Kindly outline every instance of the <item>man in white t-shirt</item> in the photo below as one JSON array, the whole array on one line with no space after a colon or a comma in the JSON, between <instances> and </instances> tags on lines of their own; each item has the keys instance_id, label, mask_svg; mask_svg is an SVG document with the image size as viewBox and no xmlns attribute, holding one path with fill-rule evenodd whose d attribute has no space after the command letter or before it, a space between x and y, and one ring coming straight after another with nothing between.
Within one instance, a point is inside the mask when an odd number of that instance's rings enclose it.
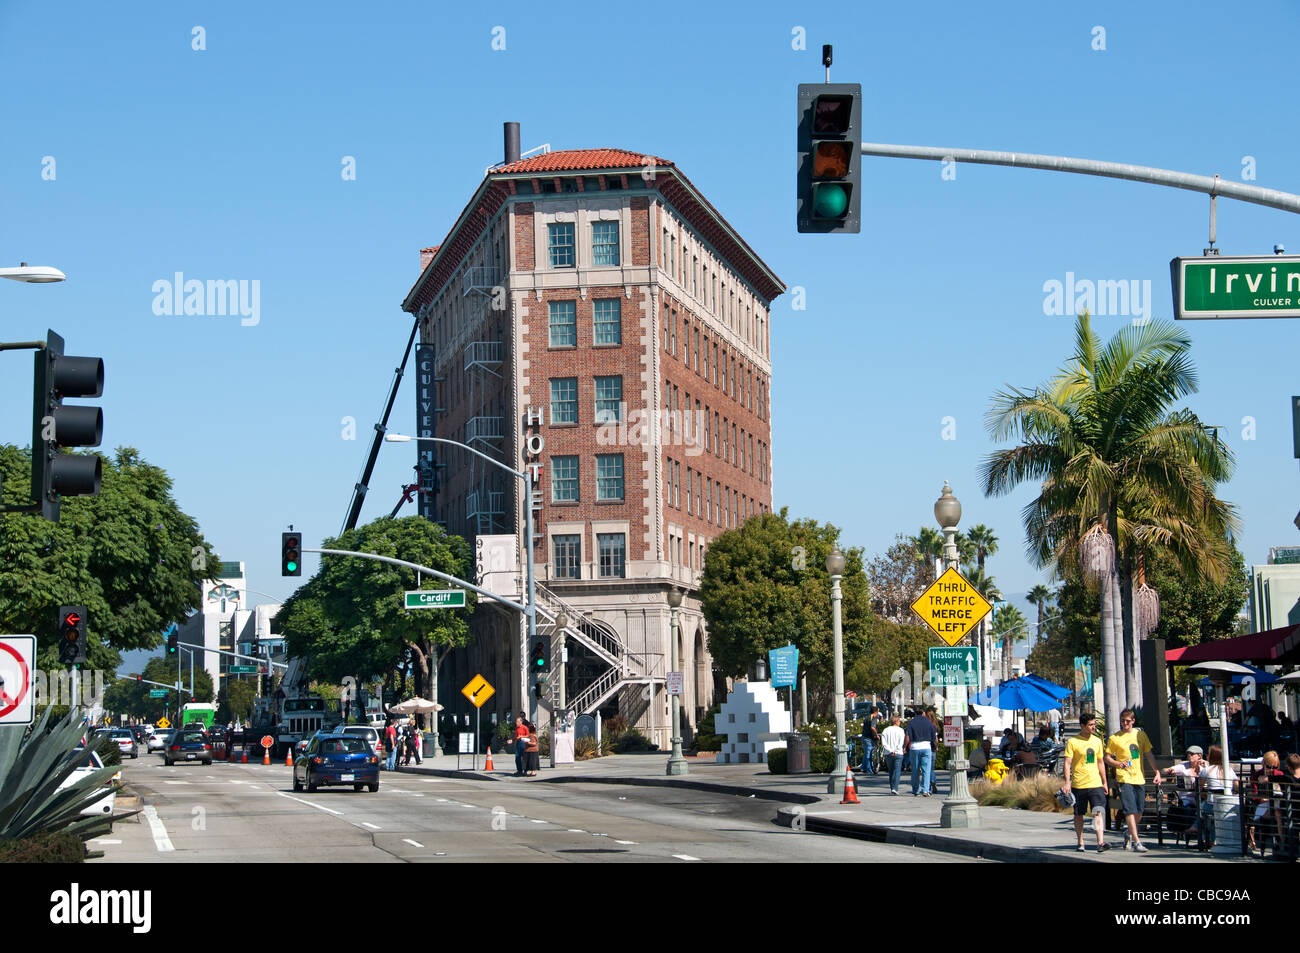
<instances>
[{"instance_id":1,"label":"man in white t-shirt","mask_svg":"<svg viewBox=\"0 0 1300 953\"><path fill-rule=\"evenodd\" d=\"M890 725L881 733L881 742L889 771L891 794L899 795L899 790L906 738L905 732L900 725L901 720L897 714L890 717Z\"/></svg>"},{"instance_id":2,"label":"man in white t-shirt","mask_svg":"<svg viewBox=\"0 0 1300 953\"><path fill-rule=\"evenodd\" d=\"M1052 732L1052 736L1055 741L1059 742L1061 738L1063 722L1063 717L1060 709L1052 708L1047 714L1047 719Z\"/></svg>"}]
</instances>

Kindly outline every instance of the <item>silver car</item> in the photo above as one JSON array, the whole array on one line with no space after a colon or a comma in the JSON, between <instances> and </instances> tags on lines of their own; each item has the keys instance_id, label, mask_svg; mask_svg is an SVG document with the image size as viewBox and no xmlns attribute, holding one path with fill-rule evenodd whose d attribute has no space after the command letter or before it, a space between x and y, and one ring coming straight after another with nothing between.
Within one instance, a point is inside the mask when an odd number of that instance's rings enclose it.
<instances>
[{"instance_id":1,"label":"silver car","mask_svg":"<svg viewBox=\"0 0 1300 953\"><path fill-rule=\"evenodd\" d=\"M138 758L138 747L134 735L128 728L110 728L97 731L96 735L108 735L118 746L122 756L134 759Z\"/></svg>"}]
</instances>

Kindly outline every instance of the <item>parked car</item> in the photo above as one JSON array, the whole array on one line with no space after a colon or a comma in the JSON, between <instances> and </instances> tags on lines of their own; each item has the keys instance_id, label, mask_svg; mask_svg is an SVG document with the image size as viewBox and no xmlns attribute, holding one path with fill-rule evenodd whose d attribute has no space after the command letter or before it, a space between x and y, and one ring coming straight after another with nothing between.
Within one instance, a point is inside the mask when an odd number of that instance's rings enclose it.
<instances>
[{"instance_id":1,"label":"parked car","mask_svg":"<svg viewBox=\"0 0 1300 953\"><path fill-rule=\"evenodd\" d=\"M206 765L212 764L214 754L211 740L205 731L194 729L183 729L174 733L163 750L165 763L168 767L178 761L200 761Z\"/></svg>"},{"instance_id":2,"label":"parked car","mask_svg":"<svg viewBox=\"0 0 1300 953\"><path fill-rule=\"evenodd\" d=\"M103 763L98 754L93 751L86 752L86 748L76 748L74 754L89 753L88 763L77 768L58 786L60 790L71 786L80 778L104 767ZM93 817L104 816L111 816L114 812L116 791L112 789L102 798L93 802L82 808L80 814ZM119 770L105 785L120 780L121 774Z\"/></svg>"},{"instance_id":3,"label":"parked car","mask_svg":"<svg viewBox=\"0 0 1300 953\"><path fill-rule=\"evenodd\" d=\"M352 785L356 792L367 786L372 794L379 790L379 758L371 749L367 741L359 736L336 733L318 734L309 743L306 751L295 759L293 771L293 790L315 791L319 785Z\"/></svg>"}]
</instances>

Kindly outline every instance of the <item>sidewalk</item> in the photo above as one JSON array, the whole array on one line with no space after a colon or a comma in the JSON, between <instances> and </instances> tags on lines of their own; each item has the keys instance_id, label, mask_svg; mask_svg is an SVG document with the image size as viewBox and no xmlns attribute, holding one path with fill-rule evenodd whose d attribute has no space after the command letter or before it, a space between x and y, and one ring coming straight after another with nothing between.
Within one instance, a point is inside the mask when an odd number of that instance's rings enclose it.
<instances>
[{"instance_id":1,"label":"sidewalk","mask_svg":"<svg viewBox=\"0 0 1300 953\"><path fill-rule=\"evenodd\" d=\"M1143 839L1150 851L1144 855L1124 851L1122 831L1106 832L1111 851L1098 855L1090 819L1085 828L1086 853L1078 853L1070 815L984 807L980 809L981 827L968 830L940 828L941 807L948 788L947 772L939 773L937 794L929 798L912 797L906 771L900 796L890 794L886 776L854 774L860 805L841 805L841 794L826 794L827 775L772 775L764 764L718 765L709 758L688 758L689 776L666 776L667 753L657 753L616 755L550 768L548 758L542 758L542 770L533 778L514 777L514 755L494 756L494 771L486 772L481 754L475 771L470 756L461 756L459 770L455 754L425 759L424 764L381 774L381 781L410 772L512 785L570 783L632 784L646 786L681 787L770 800L777 823L817 832L1009 862L1118 863L1251 863L1243 857L1224 858L1181 846L1158 847L1154 840Z\"/></svg>"}]
</instances>

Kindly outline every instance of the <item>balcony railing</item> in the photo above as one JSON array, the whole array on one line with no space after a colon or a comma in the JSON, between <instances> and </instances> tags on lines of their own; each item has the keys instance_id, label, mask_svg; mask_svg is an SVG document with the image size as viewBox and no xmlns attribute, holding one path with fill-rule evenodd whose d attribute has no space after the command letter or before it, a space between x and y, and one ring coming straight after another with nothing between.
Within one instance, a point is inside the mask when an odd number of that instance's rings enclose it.
<instances>
[{"instance_id":1,"label":"balcony railing","mask_svg":"<svg viewBox=\"0 0 1300 953\"><path fill-rule=\"evenodd\" d=\"M462 279L462 297L475 292L486 294L491 294L492 289L500 285L500 270L493 266L480 266L467 269Z\"/></svg>"},{"instance_id":2,"label":"balcony railing","mask_svg":"<svg viewBox=\"0 0 1300 953\"><path fill-rule=\"evenodd\" d=\"M504 439L504 418L500 416L481 416L470 418L466 424L466 443L471 444L478 442L498 441Z\"/></svg>"}]
</instances>

